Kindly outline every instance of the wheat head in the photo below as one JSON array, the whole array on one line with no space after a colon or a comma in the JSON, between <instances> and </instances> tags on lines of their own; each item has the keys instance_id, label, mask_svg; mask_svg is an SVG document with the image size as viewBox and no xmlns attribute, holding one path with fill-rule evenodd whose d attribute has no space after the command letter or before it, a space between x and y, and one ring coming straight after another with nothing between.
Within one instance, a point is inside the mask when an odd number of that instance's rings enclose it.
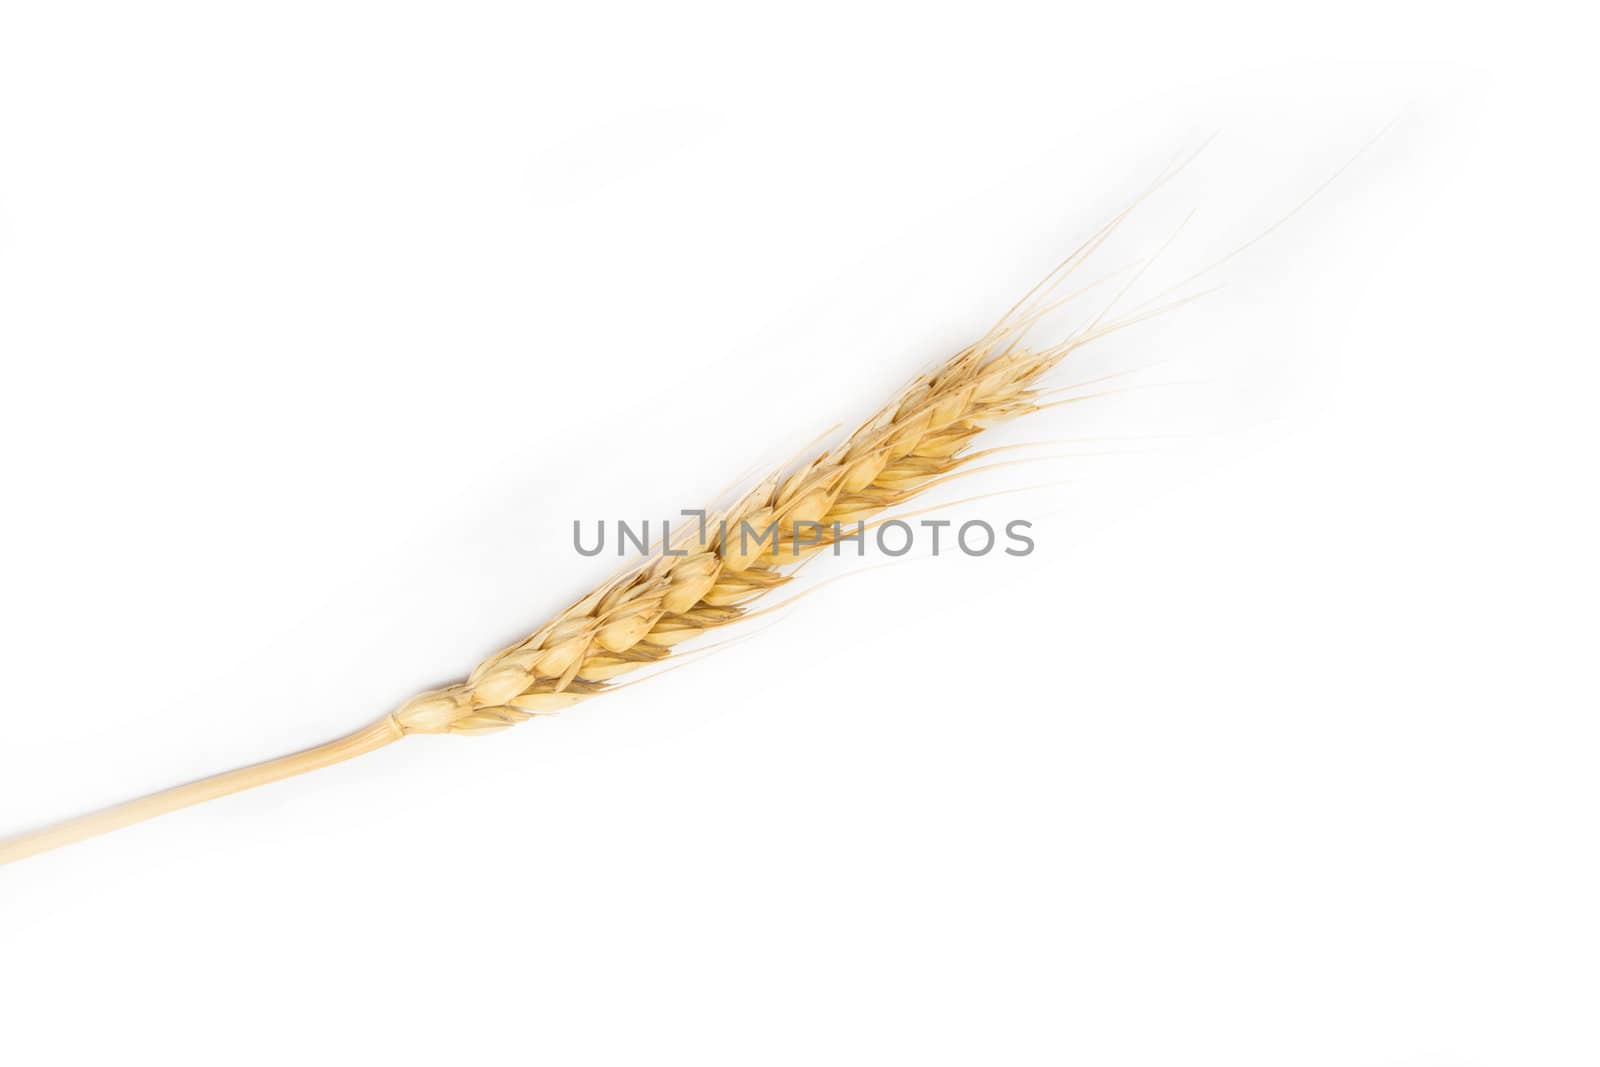
<instances>
[{"instance_id":1,"label":"wheat head","mask_svg":"<svg viewBox=\"0 0 1600 1067\"><path fill-rule=\"evenodd\" d=\"M873 519L956 475L973 458L972 443L985 429L1039 409L1040 380L1078 346L1101 334L1095 330L1049 348L1031 349L1020 345L1020 334L1040 310L1019 315L1016 310L981 339L909 386L838 445L791 470L768 476L727 509L713 513L640 564L595 589L521 641L485 659L460 683L417 695L392 713L401 733L487 734L607 693L625 673L669 660L676 645L740 622L764 596L791 581L796 567L833 543L841 531Z\"/></svg>"}]
</instances>

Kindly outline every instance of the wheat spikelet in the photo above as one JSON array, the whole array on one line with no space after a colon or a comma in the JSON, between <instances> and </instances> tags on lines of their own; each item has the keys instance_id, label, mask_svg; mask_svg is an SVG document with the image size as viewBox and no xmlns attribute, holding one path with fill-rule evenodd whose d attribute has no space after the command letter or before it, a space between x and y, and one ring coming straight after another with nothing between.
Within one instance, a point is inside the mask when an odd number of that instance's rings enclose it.
<instances>
[{"instance_id":1,"label":"wheat spikelet","mask_svg":"<svg viewBox=\"0 0 1600 1067\"><path fill-rule=\"evenodd\" d=\"M1132 281L1123 286L1096 317L1059 344L1034 348L1024 342L1040 318L1094 286L1057 298L1058 288L1133 210L1131 205L1086 242L976 342L913 382L839 444L794 467L766 477L737 500L558 614L530 636L484 660L462 682L418 695L369 727L317 748L194 782L0 843L0 865L180 808L352 758L413 734L487 734L573 705L617 688L625 674L671 660L675 646L749 618L765 596L790 581L796 568L843 533L961 474L968 463L984 454L969 447L986 428L1064 402L1043 399L1043 378L1080 346L1183 301L1150 310L1144 305L1117 322L1105 319Z\"/></svg>"}]
</instances>

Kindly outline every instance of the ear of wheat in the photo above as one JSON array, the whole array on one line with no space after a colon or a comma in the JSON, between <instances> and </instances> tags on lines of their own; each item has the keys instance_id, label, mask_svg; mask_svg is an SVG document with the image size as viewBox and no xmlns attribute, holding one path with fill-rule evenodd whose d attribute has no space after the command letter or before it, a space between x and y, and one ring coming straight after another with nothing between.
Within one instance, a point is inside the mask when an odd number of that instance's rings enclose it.
<instances>
[{"instance_id":1,"label":"ear of wheat","mask_svg":"<svg viewBox=\"0 0 1600 1067\"><path fill-rule=\"evenodd\" d=\"M986 453L971 450L975 439L987 428L1054 405L1044 399L1041 381L1073 351L1101 336L1185 302L1181 300L1107 320L1117 298L1062 342L1039 348L1024 344L1030 329L1044 316L1092 287L1059 297L1060 287L1131 211L1132 205L1089 239L976 342L912 383L838 445L791 469L775 473L632 568L603 584L525 638L482 661L462 682L420 694L368 727L319 747L187 784L0 843L1 865L178 809L350 759L415 734L486 735L604 694L628 673L668 661L679 644L745 620L764 597L792 580L796 567L833 542L836 531L868 521L963 473L963 468Z\"/></svg>"}]
</instances>

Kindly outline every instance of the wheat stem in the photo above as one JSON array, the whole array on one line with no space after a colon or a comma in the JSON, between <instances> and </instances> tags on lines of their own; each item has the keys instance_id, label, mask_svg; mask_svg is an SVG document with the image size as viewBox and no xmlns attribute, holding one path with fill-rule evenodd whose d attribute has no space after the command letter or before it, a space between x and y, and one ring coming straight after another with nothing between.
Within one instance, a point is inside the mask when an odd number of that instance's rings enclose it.
<instances>
[{"instance_id":1,"label":"wheat stem","mask_svg":"<svg viewBox=\"0 0 1600 1067\"><path fill-rule=\"evenodd\" d=\"M0 866L187 807L328 766L371 752L406 736L392 716L386 716L374 724L317 747L178 786L29 833L0 841Z\"/></svg>"}]
</instances>

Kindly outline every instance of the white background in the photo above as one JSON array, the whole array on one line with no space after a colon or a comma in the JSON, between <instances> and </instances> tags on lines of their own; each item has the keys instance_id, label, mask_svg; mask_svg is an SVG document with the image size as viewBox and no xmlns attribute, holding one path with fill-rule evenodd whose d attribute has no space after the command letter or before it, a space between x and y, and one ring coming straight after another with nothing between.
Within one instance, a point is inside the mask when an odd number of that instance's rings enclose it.
<instances>
[{"instance_id":1,"label":"white background","mask_svg":"<svg viewBox=\"0 0 1600 1067\"><path fill-rule=\"evenodd\" d=\"M1191 207L1200 212L1148 278L1154 291L1252 237L1355 156L1341 178L1280 230L1219 271L1220 293L1084 354L1060 381L1142 366L1153 387L1058 410L1010 439L1094 436L1122 443L975 480L969 492L1039 485L969 513L1034 520L1039 550L1026 560L938 558L871 571L821 590L748 642L559 718L486 739L428 738L0 870L0 1061L21 1065L132 1063L1569 1065L1600 1061L1595 505L1593 37L1531 4L1494 21L1459 4L812 6L52 3L0 5L0 833L12 832L349 731L536 626L614 566L571 552L571 520L666 515L881 401L907 375L957 348L1175 157L1221 134L1107 254L1112 268L1153 249Z\"/></svg>"}]
</instances>

